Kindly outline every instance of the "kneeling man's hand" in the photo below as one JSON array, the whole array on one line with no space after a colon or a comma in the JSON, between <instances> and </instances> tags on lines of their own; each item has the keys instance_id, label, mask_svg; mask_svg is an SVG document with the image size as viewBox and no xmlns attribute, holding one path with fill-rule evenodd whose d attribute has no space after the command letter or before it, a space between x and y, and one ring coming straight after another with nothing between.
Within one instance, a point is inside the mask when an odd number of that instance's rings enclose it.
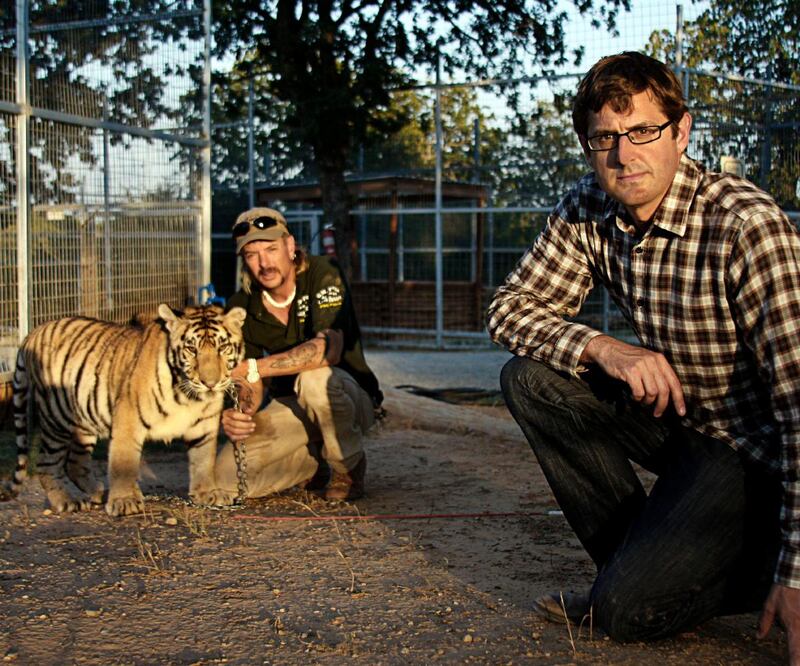
<instances>
[{"instance_id":1,"label":"kneeling man's hand","mask_svg":"<svg viewBox=\"0 0 800 666\"><path fill-rule=\"evenodd\" d=\"M654 405L653 415L658 418L664 413L670 401L678 415L683 416L686 412L684 396L680 382L676 374L663 354L625 343L609 336L602 335L591 339L580 358L583 363L595 363L610 377L623 381L629 386L633 399L646 405Z\"/></svg>"},{"instance_id":2,"label":"kneeling man's hand","mask_svg":"<svg viewBox=\"0 0 800 666\"><path fill-rule=\"evenodd\" d=\"M774 584L767 598L760 618L757 636L762 639L767 635L776 616L788 632L789 661L792 666L800 666L800 589Z\"/></svg>"},{"instance_id":3,"label":"kneeling man's hand","mask_svg":"<svg viewBox=\"0 0 800 666\"><path fill-rule=\"evenodd\" d=\"M252 417L258 410L264 396L264 386L262 380L252 383L237 375L238 367L231 373L237 391L238 409L227 409L223 411L221 422L222 428L226 436L233 441L242 441L251 435L255 429L255 423Z\"/></svg>"},{"instance_id":4,"label":"kneeling man's hand","mask_svg":"<svg viewBox=\"0 0 800 666\"><path fill-rule=\"evenodd\" d=\"M234 378L234 383L237 391L238 409L245 414L252 415L256 413L264 398L264 386L261 380L254 383L249 382L245 379Z\"/></svg>"},{"instance_id":5,"label":"kneeling man's hand","mask_svg":"<svg viewBox=\"0 0 800 666\"><path fill-rule=\"evenodd\" d=\"M227 409L223 411L221 420L222 428L226 436L231 440L235 442L243 441L255 432L255 422L251 415L235 409Z\"/></svg>"}]
</instances>

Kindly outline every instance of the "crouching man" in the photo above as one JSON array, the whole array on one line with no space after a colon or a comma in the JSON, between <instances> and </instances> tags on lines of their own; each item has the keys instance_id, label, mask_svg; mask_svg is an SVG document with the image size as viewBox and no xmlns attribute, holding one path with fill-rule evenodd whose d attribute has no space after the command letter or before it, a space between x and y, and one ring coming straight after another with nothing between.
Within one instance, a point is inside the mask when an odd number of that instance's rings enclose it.
<instances>
[{"instance_id":1,"label":"crouching man","mask_svg":"<svg viewBox=\"0 0 800 666\"><path fill-rule=\"evenodd\" d=\"M665 638L715 616L762 609L759 634L765 636L776 615L787 629L793 663L800 661L800 240L796 229L770 197L745 179L709 171L686 155L691 123L679 81L665 64L636 52L601 58L580 83L572 112L574 127L592 172L577 182L550 215L546 227L496 293L487 313L492 338L516 355L503 369L501 383L509 409L523 430L566 517L599 570L591 587L566 597L567 616L580 620L592 607L594 622L620 641ZM593 285L604 285L638 338L639 345L630 345L572 321ZM552 619L563 615L557 593L535 601L535 610ZM655 485L646 493L630 461L657 474Z\"/></svg>"},{"instance_id":2,"label":"crouching man","mask_svg":"<svg viewBox=\"0 0 800 666\"><path fill-rule=\"evenodd\" d=\"M327 257L309 257L297 246L280 212L267 208L254 208L239 215L231 233L243 265L242 289L229 300L228 307L240 306L248 312L243 327L247 358L231 372L240 388L240 410L226 409L222 415L222 428L230 440L218 455L216 474L219 487L236 489L244 469L248 497L264 496L297 485L310 489L323 489L326 500L355 500L364 495L366 463L363 440L383 399L377 380L364 360L359 328L347 286L337 265ZM237 463L234 442L244 442L244 465ZM266 383L270 399L263 409Z\"/></svg>"}]
</instances>

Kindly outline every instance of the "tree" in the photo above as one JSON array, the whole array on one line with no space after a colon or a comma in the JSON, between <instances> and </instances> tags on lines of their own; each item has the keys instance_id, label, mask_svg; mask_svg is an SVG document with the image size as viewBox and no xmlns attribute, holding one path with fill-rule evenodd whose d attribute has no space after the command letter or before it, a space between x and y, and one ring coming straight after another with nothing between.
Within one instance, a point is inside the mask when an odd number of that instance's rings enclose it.
<instances>
[{"instance_id":1,"label":"tree","mask_svg":"<svg viewBox=\"0 0 800 666\"><path fill-rule=\"evenodd\" d=\"M312 150L320 180L324 213L337 229L337 248L346 272L350 272L350 252L355 249L355 228L349 217L345 177L353 147L363 144L370 130L391 131L404 124L385 112L390 104L390 89L410 85L421 70L427 76L440 53L442 70L449 75L459 72L471 76L512 76L533 65L544 73L568 61L563 29L567 17L554 0L266 0L237 0L215 4L215 36L218 55L233 53L239 62L250 61L252 72L269 76L271 92L288 105L288 124ZM591 12L612 29L619 8L629 8L629 0L599 0L606 4L596 8L592 0L575 0L580 12ZM579 48L570 55L578 65L584 51Z\"/></svg>"},{"instance_id":2,"label":"tree","mask_svg":"<svg viewBox=\"0 0 800 666\"><path fill-rule=\"evenodd\" d=\"M184 123L187 104L201 110L201 68L197 64L163 63L155 55L165 43L187 40L198 42L203 38L202 17L189 15L188 10L196 9L194 0L69 0L29 0L30 52L30 101L33 106L146 128L162 124ZM46 123L32 123L30 159L31 179L36 187L37 203L52 201L70 204L78 199L82 187L73 165L76 159L88 167L95 166L99 156L93 140L94 128L81 125L49 137ZM14 2L4 2L0 7L0 54L12 55L16 47L16 15ZM187 77L194 81L193 92L179 107L169 103L165 95L174 79ZM0 156L0 189L9 188L15 178L9 157ZM15 57L1 57L0 62L0 82L15 82ZM110 133L111 144L125 144L131 137L122 133ZM103 68L104 80L93 78L92 71L99 63ZM10 90L0 90L3 95L14 95ZM169 13L177 16L164 20ZM0 117L0 132L4 123Z\"/></svg>"},{"instance_id":3,"label":"tree","mask_svg":"<svg viewBox=\"0 0 800 666\"><path fill-rule=\"evenodd\" d=\"M388 133L370 129L365 136L364 170L374 172L411 173L432 177L435 171L435 144L436 138L434 89L428 88L423 90L400 90L392 93L390 106L384 111L384 127L396 126L395 130ZM501 146L502 131L493 115L480 106L475 89L470 87L448 88L441 96L441 114L444 130L442 140L442 165L445 179L464 181L477 181L481 180L479 164L493 162ZM475 130L478 124L478 153L476 161Z\"/></svg>"},{"instance_id":4,"label":"tree","mask_svg":"<svg viewBox=\"0 0 800 666\"><path fill-rule=\"evenodd\" d=\"M248 101L252 84L254 151L256 158L265 155L269 158L269 170L280 173L290 173L305 179L314 177L313 156L287 121L287 104L274 97L269 90L269 82L263 77L249 78L250 64L246 63L238 63L228 72L214 73L212 81L212 153L211 168L214 184L235 189L246 188L249 179L248 164Z\"/></svg>"},{"instance_id":5,"label":"tree","mask_svg":"<svg viewBox=\"0 0 800 666\"><path fill-rule=\"evenodd\" d=\"M733 154L744 161L748 176L770 192L783 207L800 208L797 186L800 175L798 135L800 111L800 94L774 87L718 79L710 76L692 75L689 93L690 110L695 118L695 147L700 157L714 167L721 154ZM753 79L768 80L795 85L800 84L800 3L793 0L711 0L707 9L685 27L683 62L687 67L722 71ZM674 62L676 47L674 34L662 31L651 35L648 49L654 56Z\"/></svg>"},{"instance_id":6,"label":"tree","mask_svg":"<svg viewBox=\"0 0 800 666\"><path fill-rule=\"evenodd\" d=\"M538 206L552 206L558 198L570 188L578 178L587 171L582 152L572 127L569 100L557 94L553 102L537 101L528 114L515 116L503 142L503 149L499 156L496 181L493 188L501 194L498 203Z\"/></svg>"},{"instance_id":7,"label":"tree","mask_svg":"<svg viewBox=\"0 0 800 666\"><path fill-rule=\"evenodd\" d=\"M800 5L794 0L712 0L709 6L693 23L693 38L689 45L689 56L699 64L720 67L747 77L766 79L796 84L800 83Z\"/></svg>"}]
</instances>

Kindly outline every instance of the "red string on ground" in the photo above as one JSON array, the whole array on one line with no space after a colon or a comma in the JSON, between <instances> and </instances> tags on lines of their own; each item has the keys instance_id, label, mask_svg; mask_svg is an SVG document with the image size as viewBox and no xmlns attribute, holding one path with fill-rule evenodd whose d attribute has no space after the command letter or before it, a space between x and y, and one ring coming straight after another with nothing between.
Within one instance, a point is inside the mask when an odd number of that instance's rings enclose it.
<instances>
[{"instance_id":1,"label":"red string on ground","mask_svg":"<svg viewBox=\"0 0 800 666\"><path fill-rule=\"evenodd\" d=\"M420 514L374 514L352 515L317 515L303 516L289 515L269 516L249 514L233 514L232 518L238 520L249 520L279 522L308 521L308 520L327 521L350 520L415 520L448 519L497 518L541 516L551 517L564 515L558 510L549 510L536 512L498 512L464 513Z\"/></svg>"}]
</instances>

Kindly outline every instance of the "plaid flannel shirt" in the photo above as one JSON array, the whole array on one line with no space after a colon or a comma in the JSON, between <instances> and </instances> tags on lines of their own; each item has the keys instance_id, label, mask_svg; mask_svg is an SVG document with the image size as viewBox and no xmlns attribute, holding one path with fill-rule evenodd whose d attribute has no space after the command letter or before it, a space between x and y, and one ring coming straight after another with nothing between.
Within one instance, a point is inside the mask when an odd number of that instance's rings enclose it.
<instances>
[{"instance_id":1,"label":"plaid flannel shirt","mask_svg":"<svg viewBox=\"0 0 800 666\"><path fill-rule=\"evenodd\" d=\"M553 211L546 226L494 296L486 317L491 338L517 355L542 361L555 369L575 374L582 370L578 361L587 343L600 332L564 319L575 316L593 285L603 284L644 347L663 353L681 381L687 404L686 426L727 443L783 478L784 498L781 512L782 548L775 577L777 583L800 588L800 235L774 201L748 181L725 174L710 173L684 154L671 187L644 235L635 235L624 207L602 191L592 173L582 178Z\"/></svg>"}]
</instances>

